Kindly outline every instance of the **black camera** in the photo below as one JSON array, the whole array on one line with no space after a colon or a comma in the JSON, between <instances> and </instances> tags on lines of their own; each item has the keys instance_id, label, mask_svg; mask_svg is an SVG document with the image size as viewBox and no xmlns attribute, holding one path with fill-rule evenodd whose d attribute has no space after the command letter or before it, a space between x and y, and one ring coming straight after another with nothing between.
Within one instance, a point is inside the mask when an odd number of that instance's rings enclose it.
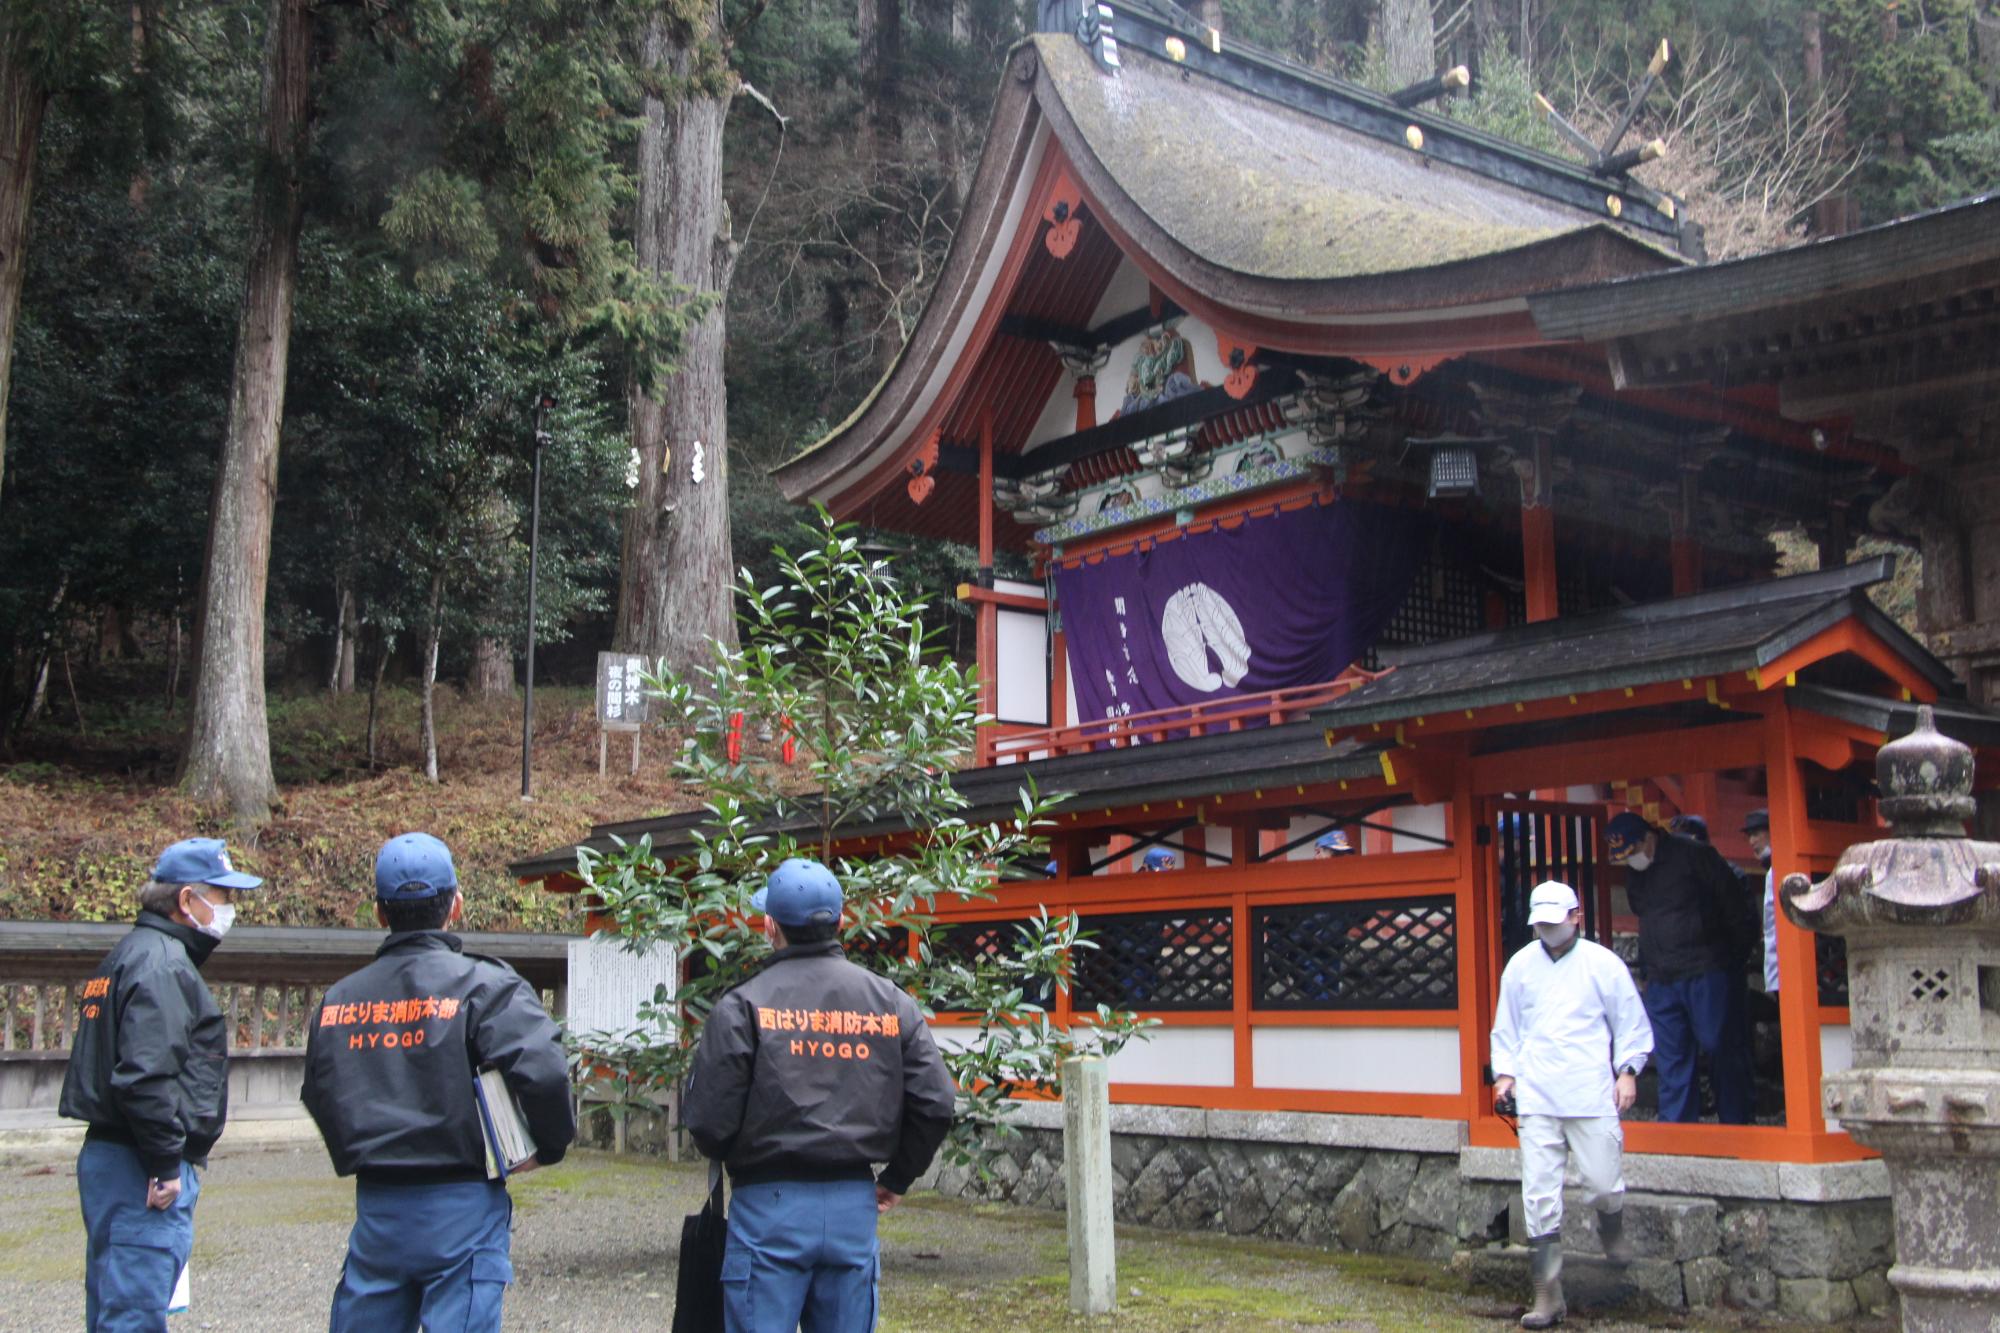
<instances>
[{"instance_id":1,"label":"black camera","mask_svg":"<svg viewBox=\"0 0 2000 1333\"><path fill-rule=\"evenodd\" d=\"M1494 1110L1497 1115L1509 1118L1518 1118L1517 1102L1514 1095L1511 1091L1504 1096L1495 1099Z\"/></svg>"}]
</instances>

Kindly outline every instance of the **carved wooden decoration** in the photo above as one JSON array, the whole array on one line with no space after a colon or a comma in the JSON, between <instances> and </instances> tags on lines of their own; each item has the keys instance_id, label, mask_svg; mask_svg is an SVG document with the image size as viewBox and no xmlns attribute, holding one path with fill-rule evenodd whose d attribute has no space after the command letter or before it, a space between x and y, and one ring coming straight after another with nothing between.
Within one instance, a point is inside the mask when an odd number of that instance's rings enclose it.
<instances>
[{"instance_id":1,"label":"carved wooden decoration","mask_svg":"<svg viewBox=\"0 0 2000 1333\"><path fill-rule=\"evenodd\" d=\"M1392 383L1400 387L1408 386L1433 369L1455 358L1456 353L1400 354L1375 354L1349 353L1353 358L1387 375Z\"/></svg>"},{"instance_id":2,"label":"carved wooden decoration","mask_svg":"<svg viewBox=\"0 0 2000 1333\"><path fill-rule=\"evenodd\" d=\"M1058 260L1066 259L1073 250L1080 233L1079 211L1082 201L1081 191L1067 170L1059 172L1044 204L1042 217L1051 225L1043 240L1050 254Z\"/></svg>"},{"instance_id":3,"label":"carved wooden decoration","mask_svg":"<svg viewBox=\"0 0 2000 1333\"><path fill-rule=\"evenodd\" d=\"M913 503L922 504L928 499L935 487L935 472L940 455L941 427L933 431L908 464L910 478L907 484L907 491Z\"/></svg>"},{"instance_id":4,"label":"carved wooden decoration","mask_svg":"<svg viewBox=\"0 0 2000 1333\"><path fill-rule=\"evenodd\" d=\"M1257 368L1253 360L1258 349L1253 345L1241 343L1223 333L1217 332L1218 354L1227 371L1223 383L1226 392L1234 399L1243 399L1254 385L1257 377Z\"/></svg>"}]
</instances>

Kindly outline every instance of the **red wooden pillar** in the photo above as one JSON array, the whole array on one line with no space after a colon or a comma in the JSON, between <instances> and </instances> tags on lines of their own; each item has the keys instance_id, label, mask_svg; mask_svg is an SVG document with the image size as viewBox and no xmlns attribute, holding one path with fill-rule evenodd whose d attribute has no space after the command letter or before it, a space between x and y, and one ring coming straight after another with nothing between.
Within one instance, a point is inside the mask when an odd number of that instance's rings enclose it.
<instances>
[{"instance_id":1,"label":"red wooden pillar","mask_svg":"<svg viewBox=\"0 0 2000 1333\"><path fill-rule=\"evenodd\" d=\"M1080 432L1094 428L1096 424L1096 383L1094 374L1083 374L1076 378L1073 394L1076 404L1075 429Z\"/></svg>"},{"instance_id":2,"label":"red wooden pillar","mask_svg":"<svg viewBox=\"0 0 2000 1333\"><path fill-rule=\"evenodd\" d=\"M1234 1086L1240 1093L1254 1089L1254 1032L1251 1022L1254 982L1252 966L1253 915L1247 891L1240 874L1231 898L1232 920L1232 961ZM1260 833L1252 822L1246 820L1231 826L1232 866L1240 872L1252 864L1253 850Z\"/></svg>"},{"instance_id":3,"label":"red wooden pillar","mask_svg":"<svg viewBox=\"0 0 2000 1333\"><path fill-rule=\"evenodd\" d=\"M1785 1085L1786 1129L1802 1135L1822 1134L1826 1129L1820 1097L1822 1071L1815 941L1813 933L1789 924L1780 909L1777 933L1780 980L1779 1004ZM1788 700L1779 698L1765 714L1765 755L1774 877L1780 884L1788 874L1810 872L1804 853L1807 831L1805 800Z\"/></svg>"},{"instance_id":4,"label":"red wooden pillar","mask_svg":"<svg viewBox=\"0 0 2000 1333\"><path fill-rule=\"evenodd\" d=\"M980 587L990 590L993 586L994 550L994 501L993 416L989 406L982 409L979 419L978 581ZM990 716L997 712L997 605L988 598L978 602L976 614L976 655L980 694L980 713Z\"/></svg>"}]
</instances>

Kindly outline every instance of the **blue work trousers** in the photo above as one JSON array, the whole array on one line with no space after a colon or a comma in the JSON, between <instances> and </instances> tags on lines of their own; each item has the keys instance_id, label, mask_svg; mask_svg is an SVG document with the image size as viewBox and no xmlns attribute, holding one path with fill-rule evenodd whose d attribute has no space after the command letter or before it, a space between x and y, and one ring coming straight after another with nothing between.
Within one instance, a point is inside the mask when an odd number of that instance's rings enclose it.
<instances>
[{"instance_id":1,"label":"blue work trousers","mask_svg":"<svg viewBox=\"0 0 2000 1333\"><path fill-rule=\"evenodd\" d=\"M489 1333L500 1329L504 1290L512 1279L510 1252L511 1199L498 1180L406 1185L357 1180L355 1222L342 1275L332 1303L331 1333L415 1333L420 1324L426 1333Z\"/></svg>"},{"instance_id":2,"label":"blue work trousers","mask_svg":"<svg viewBox=\"0 0 2000 1333\"><path fill-rule=\"evenodd\" d=\"M1658 1075L1658 1120L1665 1122L1693 1122L1699 1118L1700 1107L1696 1084L1696 1050L1709 1054L1719 1123L1748 1124L1752 1118L1754 1092L1744 978L1728 969L1718 969L1670 981L1649 981L1643 997L1653 1034L1653 1059Z\"/></svg>"},{"instance_id":3,"label":"blue work trousers","mask_svg":"<svg viewBox=\"0 0 2000 1333\"><path fill-rule=\"evenodd\" d=\"M871 1333L877 1321L879 1260L875 1185L870 1180L754 1183L736 1188L730 1197L727 1245L722 1272L727 1333Z\"/></svg>"},{"instance_id":4,"label":"blue work trousers","mask_svg":"<svg viewBox=\"0 0 2000 1333\"><path fill-rule=\"evenodd\" d=\"M77 1160L78 1190L87 1236L86 1291L86 1325L90 1333L156 1333L167 1328L168 1303L182 1267L187 1263L193 1245L193 1214L201 1183L193 1166L181 1164L181 1194L173 1207L163 1210L147 1208L148 1174L136 1150L125 1144L93 1139L85 1141Z\"/></svg>"}]
</instances>

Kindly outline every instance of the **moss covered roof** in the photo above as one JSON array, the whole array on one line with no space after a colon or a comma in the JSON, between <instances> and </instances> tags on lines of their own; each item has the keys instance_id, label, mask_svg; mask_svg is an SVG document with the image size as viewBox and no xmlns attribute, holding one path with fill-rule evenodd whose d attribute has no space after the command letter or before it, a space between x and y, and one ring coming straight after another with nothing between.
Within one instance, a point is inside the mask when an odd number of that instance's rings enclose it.
<instances>
[{"instance_id":1,"label":"moss covered roof","mask_svg":"<svg viewBox=\"0 0 2000 1333\"><path fill-rule=\"evenodd\" d=\"M1074 39L1043 33L1032 38L1051 86L1095 155L1137 206L1190 251L1225 269L1264 278L1322 280L1381 275L1491 255L1596 225L1605 220L1358 133L1151 58L1127 60L1118 77L1107 77Z\"/></svg>"}]
</instances>

